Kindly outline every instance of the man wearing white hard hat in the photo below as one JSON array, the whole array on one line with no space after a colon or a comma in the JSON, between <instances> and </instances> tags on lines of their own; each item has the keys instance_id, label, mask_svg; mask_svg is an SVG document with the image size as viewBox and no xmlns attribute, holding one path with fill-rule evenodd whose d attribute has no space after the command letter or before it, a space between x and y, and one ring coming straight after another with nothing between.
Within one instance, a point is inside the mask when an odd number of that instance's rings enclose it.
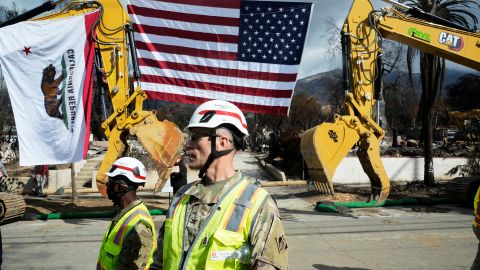
<instances>
[{"instance_id":1,"label":"man wearing white hard hat","mask_svg":"<svg viewBox=\"0 0 480 270\"><path fill-rule=\"evenodd\" d=\"M139 186L144 186L146 182L146 171L144 166L139 160L129 157L122 157L115 161L106 175L108 176L107 189L108 198L113 202L114 206L118 206L118 212L112 221L103 239L97 263L97 269L147 269L153 260L153 253L157 246L156 237L156 231L154 227L154 223L146 207L139 198L137 198L136 191Z\"/></svg>"},{"instance_id":2,"label":"man wearing white hard hat","mask_svg":"<svg viewBox=\"0 0 480 270\"><path fill-rule=\"evenodd\" d=\"M242 148L243 138L248 135L246 120L240 109L230 102L219 100L211 100L200 105L194 112L186 129L189 135L186 145L186 153L189 159L189 168L199 170L199 180L186 185L175 194L164 224L159 233L157 250L154 255L154 261L149 269L288 269L288 249L284 231L275 202L267 192L234 168L233 163L236 150Z\"/></svg>"}]
</instances>

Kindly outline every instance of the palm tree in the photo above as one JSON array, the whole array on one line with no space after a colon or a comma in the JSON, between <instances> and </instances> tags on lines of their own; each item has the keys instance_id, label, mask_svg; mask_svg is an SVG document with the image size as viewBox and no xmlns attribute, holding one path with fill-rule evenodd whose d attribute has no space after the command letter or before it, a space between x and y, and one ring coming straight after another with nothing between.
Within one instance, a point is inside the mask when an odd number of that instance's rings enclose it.
<instances>
[{"instance_id":1,"label":"palm tree","mask_svg":"<svg viewBox=\"0 0 480 270\"><path fill-rule=\"evenodd\" d=\"M444 85L445 61L443 58L437 57L427 53L421 52L409 47L407 53L407 63L410 76L412 72L412 63L415 55L419 54L420 58L420 71L422 87L422 92L418 114L422 122L422 140L424 149L425 157L424 183L428 186L434 186L433 156L432 145L433 138L432 123L432 111L434 107L436 99ZM475 0L401 0L399 1L411 7L415 7L424 11L448 20L465 27L470 28L478 23L478 17L471 11L475 8L480 9L480 4Z\"/></svg>"}]
</instances>

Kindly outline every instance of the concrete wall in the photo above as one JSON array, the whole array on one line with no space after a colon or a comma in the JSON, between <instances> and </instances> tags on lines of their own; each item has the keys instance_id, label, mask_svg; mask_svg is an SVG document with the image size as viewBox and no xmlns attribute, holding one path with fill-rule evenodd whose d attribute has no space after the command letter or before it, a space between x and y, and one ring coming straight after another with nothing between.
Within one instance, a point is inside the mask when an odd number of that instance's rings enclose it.
<instances>
[{"instance_id":1,"label":"concrete wall","mask_svg":"<svg viewBox=\"0 0 480 270\"><path fill-rule=\"evenodd\" d=\"M47 186L43 192L52 193L56 191L62 187L71 187L71 169L64 169L62 170L49 170L49 174ZM35 183L33 177L8 177L7 183L11 189L15 192L25 194L32 194ZM22 182L24 185L23 190L17 189L16 182ZM9 180L12 179L13 181Z\"/></svg>"},{"instance_id":2,"label":"concrete wall","mask_svg":"<svg viewBox=\"0 0 480 270\"><path fill-rule=\"evenodd\" d=\"M56 192L59 188L64 187L71 187L71 169L63 169L61 170L49 170L49 177L48 182L49 180L48 186L46 190Z\"/></svg>"},{"instance_id":3,"label":"concrete wall","mask_svg":"<svg viewBox=\"0 0 480 270\"><path fill-rule=\"evenodd\" d=\"M388 157L383 157L382 161L385 167L387 174L392 182L409 182L423 179L424 162L423 158L410 158L404 157L400 158ZM362 184L369 185L370 181L364 172L359 160L357 157L346 157L339 165L333 177L333 182L339 184ZM434 158L434 174L436 180L450 179L454 177L445 175L449 170L458 165L467 163L467 159L463 158ZM54 192L61 187L71 187L71 173L69 168L62 170L49 170L49 185L46 191L50 192ZM147 171L147 182L145 188L149 190L153 189L158 179L158 175L156 171ZM97 171L92 171L92 183L95 183L95 179ZM168 182L165 188L165 192L168 192L170 186ZM178 170L175 166L174 170ZM29 182L28 186L32 185Z\"/></svg>"},{"instance_id":4,"label":"concrete wall","mask_svg":"<svg viewBox=\"0 0 480 270\"><path fill-rule=\"evenodd\" d=\"M381 159L384 165L387 174L392 182L408 182L418 180L423 180L424 168L424 161L423 157L419 158L415 158L401 157L397 158L393 157L383 157ZM364 172L359 160L357 157L345 157L339 165L334 173L333 182L343 184L369 184L370 182L367 176ZM434 158L433 162L434 166L434 175L436 180L452 179L454 177L445 175L449 170L458 165L466 164L467 160L466 158Z\"/></svg>"},{"instance_id":5,"label":"concrete wall","mask_svg":"<svg viewBox=\"0 0 480 270\"><path fill-rule=\"evenodd\" d=\"M273 177L273 180L282 181L287 181L287 179L284 172L278 169L274 166L265 162L264 160L259 160L260 165Z\"/></svg>"}]
</instances>

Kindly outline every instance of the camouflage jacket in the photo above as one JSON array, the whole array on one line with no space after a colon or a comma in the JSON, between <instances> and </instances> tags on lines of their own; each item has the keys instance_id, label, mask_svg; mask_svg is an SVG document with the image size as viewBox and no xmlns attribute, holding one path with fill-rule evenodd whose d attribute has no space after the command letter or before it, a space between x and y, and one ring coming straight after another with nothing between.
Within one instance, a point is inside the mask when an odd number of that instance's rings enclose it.
<instances>
[{"instance_id":1,"label":"camouflage jacket","mask_svg":"<svg viewBox=\"0 0 480 270\"><path fill-rule=\"evenodd\" d=\"M119 269L145 269L146 265L148 261L153 244L153 235L151 230L143 223L139 223L125 236L119 258ZM129 211L136 206L142 203L141 199L137 199L131 203L125 208L120 211L113 219L111 228Z\"/></svg>"},{"instance_id":2,"label":"camouflage jacket","mask_svg":"<svg viewBox=\"0 0 480 270\"><path fill-rule=\"evenodd\" d=\"M258 218L255 219L255 223L251 225L252 230L250 242L252 249L253 269L287 269L288 265L288 257L287 244L283 227L279 215L278 209L274 200L269 195L267 200L258 213ZM224 192L241 180L245 178L239 171L234 176L226 180L210 183L205 183L201 180L186 186L187 190L181 190L181 193L190 195L186 215L187 222L185 235L186 241L184 252L188 250L203 222L207 217L212 208ZM154 255L154 261L149 269L162 269L163 257L163 243L164 227L162 227L158 234L158 247Z\"/></svg>"}]
</instances>

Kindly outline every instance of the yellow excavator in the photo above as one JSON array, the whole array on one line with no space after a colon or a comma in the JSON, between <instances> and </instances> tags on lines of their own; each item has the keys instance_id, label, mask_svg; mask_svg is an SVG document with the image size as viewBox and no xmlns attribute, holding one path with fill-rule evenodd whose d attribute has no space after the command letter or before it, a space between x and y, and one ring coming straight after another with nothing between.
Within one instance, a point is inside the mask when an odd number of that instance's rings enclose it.
<instances>
[{"instance_id":1,"label":"yellow excavator","mask_svg":"<svg viewBox=\"0 0 480 270\"><path fill-rule=\"evenodd\" d=\"M327 194L334 194L332 178L338 165L353 147L357 148L356 154L371 183L371 195L369 201L375 201L378 206L385 201L390 192L390 182L380 158L380 143L386 133L372 117L372 109L377 101L379 91L381 87L381 38L387 38L480 71L480 33L455 24L447 20L397 2L386 0L392 6L375 11L370 0L354 0L348 15L342 27L341 38L343 62L343 87L346 94L344 103L346 115L336 115L334 123L323 123L305 132L301 137L301 151L316 189Z\"/></svg>"},{"instance_id":2,"label":"yellow excavator","mask_svg":"<svg viewBox=\"0 0 480 270\"><path fill-rule=\"evenodd\" d=\"M35 17L59 6L64 0L48 1L42 5L0 25L0 27L29 19L36 20L48 20L72 16L99 10L100 16L94 27L96 33L95 44L96 51L95 60L96 70L99 74L97 81L101 87L106 88L114 111L104 121L101 126L108 140L108 148L96 176L96 184L100 193L106 198L106 173L114 161L126 152L126 137L134 134L156 164L159 179L155 187L156 191L163 187L175 163L179 159L184 142L184 138L179 128L172 122L158 120L154 111L144 111L142 105L147 96L140 86L140 76L130 19L120 1L112 0L83 1L77 0L71 1L61 10L42 17ZM133 72L133 78L129 75Z\"/></svg>"},{"instance_id":3,"label":"yellow excavator","mask_svg":"<svg viewBox=\"0 0 480 270\"><path fill-rule=\"evenodd\" d=\"M463 131L464 135L464 139L470 142L480 142L480 109L472 109L465 111L454 111L448 112L448 117L459 129Z\"/></svg>"}]
</instances>

